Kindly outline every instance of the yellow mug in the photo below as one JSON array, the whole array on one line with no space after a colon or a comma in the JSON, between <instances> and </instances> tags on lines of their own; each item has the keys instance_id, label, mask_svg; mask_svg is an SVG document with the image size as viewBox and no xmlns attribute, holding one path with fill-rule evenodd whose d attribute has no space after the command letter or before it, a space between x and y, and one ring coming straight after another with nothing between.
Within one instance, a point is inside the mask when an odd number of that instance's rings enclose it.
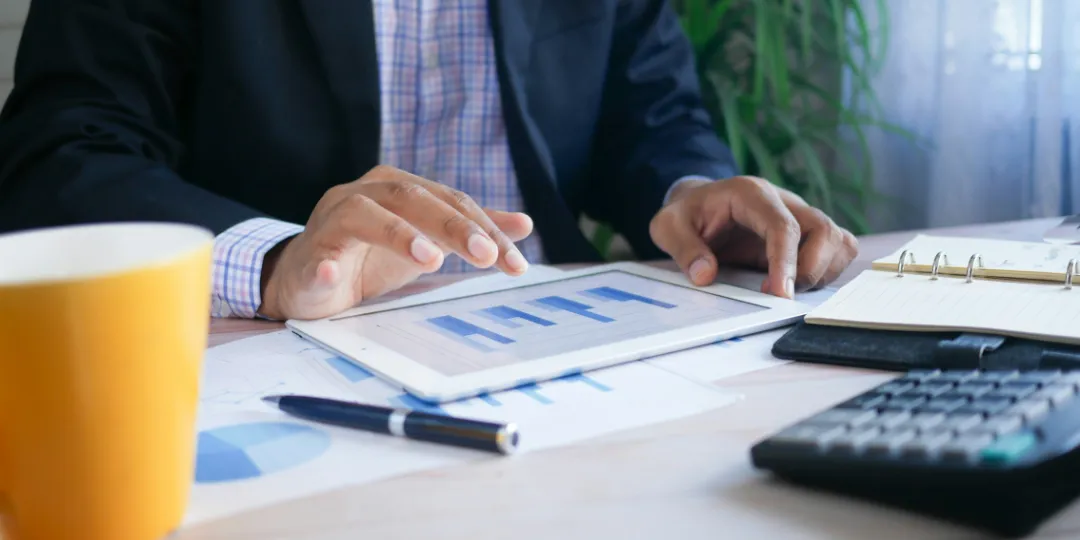
<instances>
[{"instance_id":1,"label":"yellow mug","mask_svg":"<svg viewBox=\"0 0 1080 540\"><path fill-rule=\"evenodd\" d=\"M112 223L51 228L0 235L0 528L3 540L148 540L161 538L179 526L186 508L194 472L195 426L202 358L207 344L213 238L209 230L187 225L163 223Z\"/></svg>"}]
</instances>

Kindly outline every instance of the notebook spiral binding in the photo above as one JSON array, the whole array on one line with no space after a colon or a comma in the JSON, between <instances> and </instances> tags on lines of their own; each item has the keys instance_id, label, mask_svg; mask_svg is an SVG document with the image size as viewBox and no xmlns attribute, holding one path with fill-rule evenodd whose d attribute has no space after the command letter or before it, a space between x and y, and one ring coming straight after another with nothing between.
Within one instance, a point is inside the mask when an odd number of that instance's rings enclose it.
<instances>
[{"instance_id":1,"label":"notebook spiral binding","mask_svg":"<svg viewBox=\"0 0 1080 540\"><path fill-rule=\"evenodd\" d=\"M965 281L969 283L973 282L976 265L980 268L984 268L983 260L980 253L971 254L966 268ZM1064 287L1067 291L1072 289L1074 276L1080 269L1080 262L1076 259L1070 259L1066 267L1064 282ZM943 251L937 253L932 262L930 274L930 280L937 280L939 276L939 270L942 264L948 267L948 255ZM914 254L905 249L900 255L897 265L897 277L904 277L904 269L907 264L915 264Z\"/></svg>"}]
</instances>

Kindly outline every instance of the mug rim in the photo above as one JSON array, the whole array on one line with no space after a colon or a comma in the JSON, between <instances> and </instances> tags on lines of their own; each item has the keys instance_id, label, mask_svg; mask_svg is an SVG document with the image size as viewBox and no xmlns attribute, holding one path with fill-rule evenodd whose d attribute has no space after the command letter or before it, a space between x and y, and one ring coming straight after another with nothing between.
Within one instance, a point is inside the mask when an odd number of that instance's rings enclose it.
<instances>
[{"instance_id":1,"label":"mug rim","mask_svg":"<svg viewBox=\"0 0 1080 540\"><path fill-rule=\"evenodd\" d=\"M127 221L88 223L43 227L0 233L0 289L16 287L65 284L110 278L132 272L167 266L214 241L214 235L207 227L181 222ZM99 241L111 238L115 242L115 235L138 232L166 232L176 235L167 239L170 243L166 245L141 246L153 253L135 256L117 257L120 261L101 260L87 268L71 270L46 269L44 265L36 270L29 267L20 273L17 269L12 276L5 275L3 262L10 254L6 250L18 251L19 244L25 245L38 242L73 242L81 233Z\"/></svg>"}]
</instances>

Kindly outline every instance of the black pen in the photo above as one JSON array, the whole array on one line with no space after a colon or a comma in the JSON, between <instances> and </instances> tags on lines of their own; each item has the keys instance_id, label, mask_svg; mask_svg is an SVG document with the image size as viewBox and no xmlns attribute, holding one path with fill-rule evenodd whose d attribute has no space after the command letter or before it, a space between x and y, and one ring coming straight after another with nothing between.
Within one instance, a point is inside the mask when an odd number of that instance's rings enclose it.
<instances>
[{"instance_id":1,"label":"black pen","mask_svg":"<svg viewBox=\"0 0 1080 540\"><path fill-rule=\"evenodd\" d=\"M315 397L292 395L265 396L263 400L274 405L287 414L321 423L353 428L430 442L507 454L513 453L518 447L519 435L515 424L500 424L404 409L391 408Z\"/></svg>"}]
</instances>

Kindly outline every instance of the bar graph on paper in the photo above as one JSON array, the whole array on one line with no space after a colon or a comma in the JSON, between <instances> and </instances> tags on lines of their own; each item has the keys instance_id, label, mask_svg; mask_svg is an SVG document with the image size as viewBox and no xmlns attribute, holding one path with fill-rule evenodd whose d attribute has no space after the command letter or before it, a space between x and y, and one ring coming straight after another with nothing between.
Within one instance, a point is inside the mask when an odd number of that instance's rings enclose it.
<instances>
[{"instance_id":1,"label":"bar graph on paper","mask_svg":"<svg viewBox=\"0 0 1080 540\"><path fill-rule=\"evenodd\" d=\"M350 329L365 337L417 360L443 374L453 376L649 335L704 322L761 311L763 307L621 272L608 272L403 309L373 313L347 319Z\"/></svg>"},{"instance_id":2,"label":"bar graph on paper","mask_svg":"<svg viewBox=\"0 0 1080 540\"><path fill-rule=\"evenodd\" d=\"M205 379L200 392L200 407L202 415L241 410L268 410L261 399L265 394L296 393L447 414L467 414L473 417L507 421L534 414L553 405L609 396L623 380L616 373L600 376L578 373L537 384L529 384L493 395L485 394L441 406L422 401L383 381L358 364L319 347L314 346L288 331L268 334L215 348L205 364Z\"/></svg>"}]
</instances>

